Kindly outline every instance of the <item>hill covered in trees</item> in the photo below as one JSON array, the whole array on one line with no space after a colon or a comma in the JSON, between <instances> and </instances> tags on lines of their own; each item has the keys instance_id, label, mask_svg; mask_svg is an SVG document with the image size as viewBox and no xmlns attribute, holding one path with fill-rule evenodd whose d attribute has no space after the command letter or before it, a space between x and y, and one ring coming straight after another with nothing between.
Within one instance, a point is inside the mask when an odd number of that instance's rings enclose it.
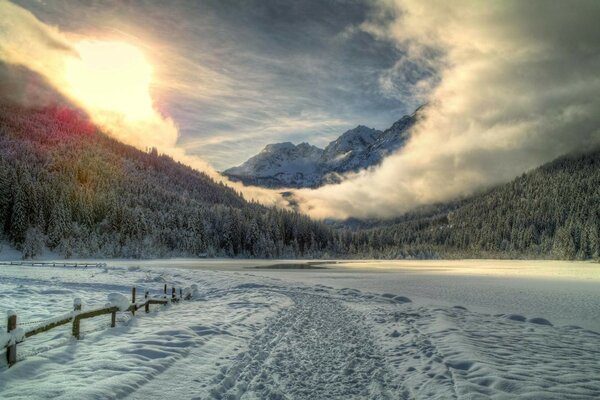
<instances>
[{"instance_id":1,"label":"hill covered in trees","mask_svg":"<svg viewBox=\"0 0 600 400\"><path fill-rule=\"evenodd\" d=\"M144 152L114 140L97 129L85 115L62 99L49 106L36 108L24 106L13 97L0 100L0 240L7 240L27 257L35 257L46 247L66 257L166 257L171 256L286 257L405 258L476 257L586 259L600 259L600 149L581 154L565 156L523 175L508 183L458 201L425 207L389 221L353 221L325 224L295 212L265 207L245 200L235 191L203 174L154 151ZM32 83L32 79L4 79L0 83L1 94L24 92L12 84L21 81ZM37 85L48 92L42 81ZM8 74L0 68L1 77Z\"/></svg>"},{"instance_id":2,"label":"hill covered in trees","mask_svg":"<svg viewBox=\"0 0 600 400\"><path fill-rule=\"evenodd\" d=\"M211 255L257 257L292 257L332 255L344 252L337 247L339 234L323 224L297 213L269 208L245 201L238 193L203 174L154 151L147 153L121 143L100 132L82 113L68 106L55 106L40 108L28 108L4 100L0 105L0 234L28 257L34 257L47 247L67 257L150 257Z\"/></svg>"},{"instance_id":3,"label":"hill covered in trees","mask_svg":"<svg viewBox=\"0 0 600 400\"><path fill-rule=\"evenodd\" d=\"M460 201L438 205L410 213L383 226L369 227L364 224L358 232L359 252L364 255L366 249L371 249L373 255L390 258L417 257L489 257L512 258L600 259L600 148L586 153L567 155L523 175L508 183Z\"/></svg>"}]
</instances>

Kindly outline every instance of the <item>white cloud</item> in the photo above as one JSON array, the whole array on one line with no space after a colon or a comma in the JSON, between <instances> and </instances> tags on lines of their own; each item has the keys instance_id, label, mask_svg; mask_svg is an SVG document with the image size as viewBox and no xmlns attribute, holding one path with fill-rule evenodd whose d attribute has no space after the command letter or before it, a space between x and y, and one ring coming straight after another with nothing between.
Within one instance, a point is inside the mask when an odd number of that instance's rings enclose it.
<instances>
[{"instance_id":1,"label":"white cloud","mask_svg":"<svg viewBox=\"0 0 600 400\"><path fill-rule=\"evenodd\" d=\"M314 190L298 190L296 194L303 210L317 217L393 217L418 205L448 200L506 180L565 153L600 144L600 74L600 26L597 22L600 12L600 2L582 1L571 4L560 2L477 2L473 1L447 2L402 0L382 3L383 15L396 17L382 22L376 19L362 26L381 37L392 38L409 54L412 62L437 69L439 82L431 94L425 116L414 129L412 138L404 149L385 160L380 167L353 176L343 183Z\"/></svg>"}]
</instances>

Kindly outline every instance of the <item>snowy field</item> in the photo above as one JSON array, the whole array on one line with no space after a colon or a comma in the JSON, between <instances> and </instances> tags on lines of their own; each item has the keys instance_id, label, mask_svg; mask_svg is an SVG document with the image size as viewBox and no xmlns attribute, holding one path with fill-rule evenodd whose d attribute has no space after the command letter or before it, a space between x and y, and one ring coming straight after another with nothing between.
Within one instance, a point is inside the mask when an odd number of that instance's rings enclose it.
<instances>
[{"instance_id":1,"label":"snowy field","mask_svg":"<svg viewBox=\"0 0 600 400\"><path fill-rule=\"evenodd\" d=\"M83 340L77 341L70 336L70 324L29 339L18 346L19 363L7 370L3 356L0 362L0 398L32 399L109 399L113 398L244 399L595 399L600 397L600 266L590 263L474 261L370 262L337 262L322 269L254 268L299 262L293 261L189 260L111 261L107 268L84 268L0 266L0 314L15 309L21 322L39 321L71 311L74 297L84 299L84 310L105 305L109 292L129 295L132 285L156 295L164 283L177 286L199 285L199 293L193 300L165 307L155 305L151 314L119 314L117 328L109 328L109 315L82 322Z\"/></svg>"}]
</instances>

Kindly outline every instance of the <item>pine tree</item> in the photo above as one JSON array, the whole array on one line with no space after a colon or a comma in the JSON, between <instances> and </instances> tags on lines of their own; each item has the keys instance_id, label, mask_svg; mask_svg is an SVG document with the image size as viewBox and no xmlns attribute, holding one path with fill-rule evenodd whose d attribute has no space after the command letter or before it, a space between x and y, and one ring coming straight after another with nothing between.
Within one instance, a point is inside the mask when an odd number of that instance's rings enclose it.
<instances>
[{"instance_id":1,"label":"pine tree","mask_svg":"<svg viewBox=\"0 0 600 400\"><path fill-rule=\"evenodd\" d=\"M42 254L44 248L45 238L41 231L36 227L31 227L27 229L22 247L22 255L23 259L29 259L33 258Z\"/></svg>"},{"instance_id":2,"label":"pine tree","mask_svg":"<svg viewBox=\"0 0 600 400\"><path fill-rule=\"evenodd\" d=\"M16 190L14 203L12 209L9 233L16 246L20 248L24 240L26 232L29 226L29 220L26 193L22 186L18 186L14 189Z\"/></svg>"}]
</instances>

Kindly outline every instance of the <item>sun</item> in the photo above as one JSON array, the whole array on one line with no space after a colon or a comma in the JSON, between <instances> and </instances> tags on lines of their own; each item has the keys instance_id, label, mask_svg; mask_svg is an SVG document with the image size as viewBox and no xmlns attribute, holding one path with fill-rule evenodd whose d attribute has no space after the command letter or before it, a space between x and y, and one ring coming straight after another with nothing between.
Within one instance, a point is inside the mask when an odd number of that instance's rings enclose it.
<instances>
[{"instance_id":1,"label":"sun","mask_svg":"<svg viewBox=\"0 0 600 400\"><path fill-rule=\"evenodd\" d=\"M141 120L149 118L153 115L153 106L150 88L153 71L152 67L141 50L129 44L122 42L84 40L73 44L79 57L70 57L65 62L65 73L66 89L70 95L89 111L94 112L110 112L121 114L124 118L132 120Z\"/></svg>"}]
</instances>

